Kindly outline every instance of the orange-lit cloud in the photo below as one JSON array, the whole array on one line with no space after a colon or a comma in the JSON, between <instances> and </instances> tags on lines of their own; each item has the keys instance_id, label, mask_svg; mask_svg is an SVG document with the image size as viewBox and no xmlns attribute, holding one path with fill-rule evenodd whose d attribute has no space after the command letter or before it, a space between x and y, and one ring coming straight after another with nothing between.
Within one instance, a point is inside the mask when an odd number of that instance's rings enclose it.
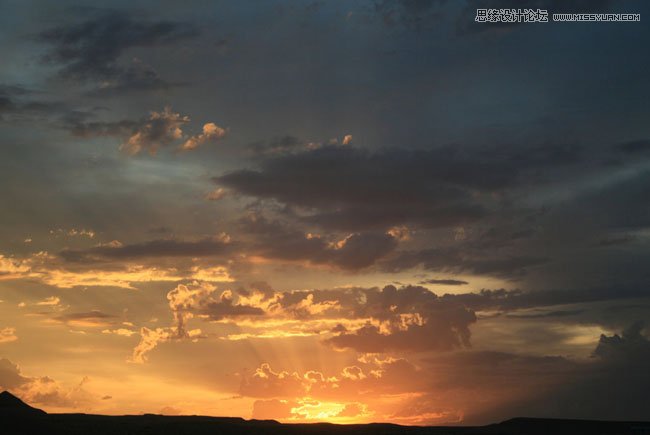
<instances>
[{"instance_id":1,"label":"orange-lit cloud","mask_svg":"<svg viewBox=\"0 0 650 435\"><path fill-rule=\"evenodd\" d=\"M184 151L192 150L205 143L209 141L215 141L223 138L226 134L226 130L220 127L213 123L208 123L203 126L203 131L201 134L191 137L181 145L180 149Z\"/></svg>"},{"instance_id":2,"label":"orange-lit cloud","mask_svg":"<svg viewBox=\"0 0 650 435\"><path fill-rule=\"evenodd\" d=\"M139 263L128 259L110 262L92 262L88 264L84 262L67 262L58 257L47 252L42 251L24 258L10 258L0 255L0 280L9 280L26 279L37 280L49 285L61 288L100 286L118 287L132 289L134 283L158 281L180 281L184 279L198 279L208 281L223 282L232 281L228 269L224 266L214 266L192 265L182 270L164 265L151 265Z\"/></svg>"},{"instance_id":3,"label":"orange-lit cloud","mask_svg":"<svg viewBox=\"0 0 650 435\"><path fill-rule=\"evenodd\" d=\"M174 113L170 107L166 107L160 112L152 111L148 119L140 123L132 134L120 146L120 150L130 155L135 155L145 151L154 156L160 148L181 140L185 138L183 127L190 122L190 117ZM183 151L190 151L207 142L219 140L226 135L226 130L211 122L204 125L200 134L187 138L178 148Z\"/></svg>"},{"instance_id":4,"label":"orange-lit cloud","mask_svg":"<svg viewBox=\"0 0 650 435\"><path fill-rule=\"evenodd\" d=\"M65 387L55 380L47 376L35 377L27 376L23 374L19 366L6 358L0 358L0 388L9 390L20 397L25 401L29 403L42 406L44 405L51 409L62 408L77 408L83 406L87 406L96 401L96 398L85 390L84 385L90 380L83 378L75 387Z\"/></svg>"},{"instance_id":5,"label":"orange-lit cloud","mask_svg":"<svg viewBox=\"0 0 650 435\"><path fill-rule=\"evenodd\" d=\"M5 328L0 329L0 344L12 342L17 340L18 338L16 335L16 329L12 327L3 327Z\"/></svg>"},{"instance_id":6,"label":"orange-lit cloud","mask_svg":"<svg viewBox=\"0 0 650 435\"><path fill-rule=\"evenodd\" d=\"M226 195L227 193L225 189L221 188L217 188L208 193L205 197L206 200L213 201L217 201L223 199Z\"/></svg>"}]
</instances>

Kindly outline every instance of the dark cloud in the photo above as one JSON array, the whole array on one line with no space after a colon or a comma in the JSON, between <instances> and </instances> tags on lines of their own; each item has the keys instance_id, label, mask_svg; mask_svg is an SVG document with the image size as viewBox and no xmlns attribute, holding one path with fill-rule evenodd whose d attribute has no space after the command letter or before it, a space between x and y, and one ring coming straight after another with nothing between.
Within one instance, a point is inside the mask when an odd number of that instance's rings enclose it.
<instances>
[{"instance_id":1,"label":"dark cloud","mask_svg":"<svg viewBox=\"0 0 650 435\"><path fill-rule=\"evenodd\" d=\"M601 170L603 161L612 155L608 149L591 149L588 154L578 145L550 144L545 145L500 145L481 148L457 145L420 150L393 148L372 151L350 146L324 146L299 152L267 156L260 160L258 169L241 169L215 177L215 182L237 193L262 199L272 199L293 208L295 218L330 229L351 230L388 227L401 224L412 224L426 228L458 226L482 220L499 212L513 219L531 211L514 201L517 194L527 189L540 189L562 180L568 182ZM512 231L512 240L528 237L532 234L530 227Z\"/></svg>"},{"instance_id":2,"label":"dark cloud","mask_svg":"<svg viewBox=\"0 0 650 435\"><path fill-rule=\"evenodd\" d=\"M89 113L72 113L63 119L63 127L76 137L86 138L108 136L125 136L137 128L138 122L129 120L109 121L102 121L90 120Z\"/></svg>"},{"instance_id":3,"label":"dark cloud","mask_svg":"<svg viewBox=\"0 0 650 435\"><path fill-rule=\"evenodd\" d=\"M381 263L381 268L387 271L396 272L413 268L418 266L431 271L458 273L471 273L479 275L489 275L509 279L521 278L531 268L549 262L548 258L542 257L501 253L490 253L472 250L470 246L466 249L451 247L445 248L426 249L419 251L401 251L392 258Z\"/></svg>"},{"instance_id":4,"label":"dark cloud","mask_svg":"<svg viewBox=\"0 0 650 435\"><path fill-rule=\"evenodd\" d=\"M255 316L260 316L264 314L264 311L258 307L243 305L233 304L232 300L227 298L222 298L222 300L218 302L211 302L205 305L199 312L201 314L207 316L210 320L217 321L226 318L246 317Z\"/></svg>"},{"instance_id":5,"label":"dark cloud","mask_svg":"<svg viewBox=\"0 0 650 435\"><path fill-rule=\"evenodd\" d=\"M351 230L373 227L384 227L412 221L428 227L445 226L475 220L485 214L485 207L473 198L470 191L489 192L503 188L514 182L517 173L501 162L490 159L481 160L470 158L457 149L440 149L428 151L389 150L372 152L347 146L326 146L305 152L268 158L261 162L261 170L238 170L215 178L215 182L242 194L279 201L291 205L316 208L317 212L302 219L331 228Z\"/></svg>"},{"instance_id":6,"label":"dark cloud","mask_svg":"<svg viewBox=\"0 0 650 435\"><path fill-rule=\"evenodd\" d=\"M32 123L36 122L40 126L44 126L69 131L72 135L85 138L96 136L113 136L124 135L135 127L138 123L127 120L109 122L97 120L99 114L107 109L103 107L79 107L48 93L16 85L0 85L0 121L6 121Z\"/></svg>"},{"instance_id":7,"label":"dark cloud","mask_svg":"<svg viewBox=\"0 0 650 435\"><path fill-rule=\"evenodd\" d=\"M294 136L288 135L273 138L267 141L259 141L249 144L248 147L254 155L268 155L289 153L304 149L307 145L304 141Z\"/></svg>"},{"instance_id":8,"label":"dark cloud","mask_svg":"<svg viewBox=\"0 0 650 435\"><path fill-rule=\"evenodd\" d=\"M331 304L336 314L352 319L365 318L372 318L382 321L393 320L401 314L423 313L435 309L455 309L459 307L472 311L498 310L504 312L509 312L523 309L540 308L556 305L575 304L641 298L646 297L643 289L607 288L596 288L576 290L559 290L531 291L498 289L494 290L484 289L477 293L465 293L437 295L425 287L419 286L404 286L399 288L387 286L382 289L357 287L341 289L322 289L282 292L277 302L282 309L288 312L300 314L297 310L309 300L310 304ZM558 316L579 314L581 308L551 311L552 315ZM330 316L332 312L325 311L321 313L311 313L313 317ZM265 286L265 293L270 300L271 290ZM244 295L249 295L246 289Z\"/></svg>"},{"instance_id":9,"label":"dark cloud","mask_svg":"<svg viewBox=\"0 0 650 435\"><path fill-rule=\"evenodd\" d=\"M451 279L426 279L428 280L421 281L420 284L426 285L427 284L440 285L444 285L457 286L470 284L467 281Z\"/></svg>"},{"instance_id":10,"label":"dark cloud","mask_svg":"<svg viewBox=\"0 0 650 435\"><path fill-rule=\"evenodd\" d=\"M317 264L331 264L344 269L356 270L370 266L394 250L398 243L397 239L389 234L376 232L355 233L339 240L327 240L320 236L302 232L277 221L272 221L259 214L252 214L241 220L242 229L248 234L254 235L252 248L254 252L269 258L297 261L307 261Z\"/></svg>"},{"instance_id":11,"label":"dark cloud","mask_svg":"<svg viewBox=\"0 0 650 435\"><path fill-rule=\"evenodd\" d=\"M39 121L46 120L53 116L61 113L66 114L71 110L63 103L56 101L50 101L38 92L28 88L18 85L14 85L0 84L0 121L31 121L35 120Z\"/></svg>"},{"instance_id":12,"label":"dark cloud","mask_svg":"<svg viewBox=\"0 0 650 435\"><path fill-rule=\"evenodd\" d=\"M370 323L352 331L339 328L338 334L325 341L336 348L349 348L362 352L375 353L408 351L447 350L470 345L470 335L469 326L476 321L475 313L452 300L442 300L433 293L422 287L409 286L398 289L393 286L386 286L380 291L365 292L366 302L355 309L355 315L363 318L368 316L385 323L383 328Z\"/></svg>"},{"instance_id":13,"label":"dark cloud","mask_svg":"<svg viewBox=\"0 0 650 435\"><path fill-rule=\"evenodd\" d=\"M149 66L136 59L126 66L121 63L121 57L130 49L138 47L152 47L170 44L198 35L198 30L191 24L172 21L148 21L136 19L126 11L93 11L81 21L66 24L41 32L39 36L42 42L53 46L45 57L46 61L60 66L59 75L65 79L82 82L93 82L97 87L96 91L123 91L161 89L168 88L171 84L160 78L156 72Z\"/></svg>"},{"instance_id":14,"label":"dark cloud","mask_svg":"<svg viewBox=\"0 0 650 435\"><path fill-rule=\"evenodd\" d=\"M583 237L587 235L599 239L620 238L622 234L633 236L633 230L642 230L650 226L650 208L646 206L650 198L650 171L642 166L629 174L608 184L588 191L576 198L569 204L555 209L549 217L553 221L549 224L557 226L546 233L545 238L562 237L567 245L571 239L571 233L576 233ZM646 160L642 155L630 156L629 164L645 164ZM597 219L586 220L591 216L597 216ZM564 225L558 226L557 224L564 221ZM588 229L593 233L585 233Z\"/></svg>"},{"instance_id":15,"label":"dark cloud","mask_svg":"<svg viewBox=\"0 0 650 435\"><path fill-rule=\"evenodd\" d=\"M521 415L541 415L560 418L588 418L598 415L600 419L633 421L646 419L650 408L647 399L647 392L650 387L650 374L645 369L650 363L650 343L646 337L641 334L641 324L634 324L626 329L622 335L602 336L594 352L593 361L589 364L576 364L577 372L549 391L542 391L535 396L511 405L507 412ZM605 396L609 400L601 400ZM507 411L502 409L501 414Z\"/></svg>"},{"instance_id":16,"label":"dark cloud","mask_svg":"<svg viewBox=\"0 0 650 435\"><path fill-rule=\"evenodd\" d=\"M422 325L409 325L403 330L397 330L388 334L381 332L380 328L369 324L349 332L343 332L324 341L337 349L352 349L358 352L367 353L445 351L464 346L469 346L469 330L466 326L475 321L475 316L464 311L458 311L463 316L459 319L446 318L427 321Z\"/></svg>"},{"instance_id":17,"label":"dark cloud","mask_svg":"<svg viewBox=\"0 0 650 435\"><path fill-rule=\"evenodd\" d=\"M23 86L19 85L14 85L0 84L0 95L4 96L25 95L32 94L33 91Z\"/></svg>"},{"instance_id":18,"label":"dark cloud","mask_svg":"<svg viewBox=\"0 0 650 435\"><path fill-rule=\"evenodd\" d=\"M380 340L376 335L378 325L383 324L382 334L399 330L408 332L410 326L423 327L430 317L433 323L427 326L437 328L441 331L448 331L449 325L455 325L451 329L462 335L461 344L468 344L469 335L460 333L465 330L461 325L470 325L475 312L495 312L506 317L525 319L550 318L577 324L599 324L609 328L619 328L622 322L629 322L630 318L642 319L648 316L642 305L612 305L616 301L633 301L640 298L648 298L644 289L628 289L619 287L566 290L529 291L500 289L494 290L484 289L477 293L464 293L439 295L422 286L387 286L382 289L357 287L337 289L320 289L274 293L265 286L265 300L273 300L271 311L278 310L294 318L322 319L327 318L370 319L374 321L358 331ZM354 331L342 324L330 330L333 334L354 335ZM570 307L550 308L562 305L574 305ZM436 318L446 324L435 324ZM250 292L246 289L242 295L249 296ZM418 328L414 327L411 333L415 335ZM454 343L453 338L446 343ZM251 289L258 293L262 290Z\"/></svg>"},{"instance_id":19,"label":"dark cloud","mask_svg":"<svg viewBox=\"0 0 650 435\"><path fill-rule=\"evenodd\" d=\"M643 365L650 362L650 342L642 333L644 326L643 322L639 321L632 324L622 332L620 336L616 334L612 336L601 335L598 345L594 351L594 355L606 361L617 363L622 362L626 364L631 363L636 363Z\"/></svg>"},{"instance_id":20,"label":"dark cloud","mask_svg":"<svg viewBox=\"0 0 650 435\"><path fill-rule=\"evenodd\" d=\"M304 261L316 264L328 264L345 270L359 270L373 265L378 260L393 252L399 241L390 234L375 232L355 233L328 240L323 237L308 234L276 221L270 221L260 215L253 214L240 221L242 233L250 240L231 241L229 236L223 235L191 241L174 239L157 239L139 243L125 244L116 241L84 249L63 249L58 255L68 263L95 263L99 262L154 259L168 257L218 257L224 259L233 259L236 254L258 255L273 259L292 261Z\"/></svg>"},{"instance_id":21,"label":"dark cloud","mask_svg":"<svg viewBox=\"0 0 650 435\"><path fill-rule=\"evenodd\" d=\"M14 85L0 84L0 121L5 113L14 113L28 110L27 105L18 103L15 99L31 94L31 91L19 85Z\"/></svg>"},{"instance_id":22,"label":"dark cloud","mask_svg":"<svg viewBox=\"0 0 650 435\"><path fill-rule=\"evenodd\" d=\"M552 318L574 316L580 314L584 311L582 310L558 310L554 311L544 312L539 313L517 314L509 314L508 317L515 318L525 319L542 318Z\"/></svg>"},{"instance_id":23,"label":"dark cloud","mask_svg":"<svg viewBox=\"0 0 650 435\"><path fill-rule=\"evenodd\" d=\"M105 326L115 322L116 316L104 313L97 310L86 312L69 313L53 317L55 321L71 325L92 326Z\"/></svg>"},{"instance_id":24,"label":"dark cloud","mask_svg":"<svg viewBox=\"0 0 650 435\"><path fill-rule=\"evenodd\" d=\"M119 242L96 246L92 248L81 250L68 249L61 251L59 255L67 261L76 262L108 260L121 260L164 257L195 257L220 256L232 252L233 245L219 237L201 239L196 241L184 241L172 239L163 239L153 240L141 243L124 245Z\"/></svg>"},{"instance_id":25,"label":"dark cloud","mask_svg":"<svg viewBox=\"0 0 650 435\"><path fill-rule=\"evenodd\" d=\"M574 304L648 297L646 291L642 288L608 287L584 289L563 290L528 291L499 289L495 290L484 289L477 293L453 294L446 294L441 298L455 300L462 302L464 306L477 311L495 309L505 311L510 311L519 309L568 304Z\"/></svg>"},{"instance_id":26,"label":"dark cloud","mask_svg":"<svg viewBox=\"0 0 650 435\"><path fill-rule=\"evenodd\" d=\"M597 246L604 247L622 245L634 242L637 238L630 236L623 235L619 236L609 237L598 241Z\"/></svg>"},{"instance_id":27,"label":"dark cloud","mask_svg":"<svg viewBox=\"0 0 650 435\"><path fill-rule=\"evenodd\" d=\"M602 336L592 358L576 360L553 355L528 355L515 352L475 351L462 351L436 354L423 360L425 364L417 374L422 393L413 401L406 401L396 414L403 416L440 412L447 407L467 410L462 417L465 424L485 424L510 418L514 415L538 416L548 418L592 418L597 415L601 419L634 421L645 419L650 409L645 399L650 382L650 376L644 368L650 361L650 342L642 335L640 324L628 327L622 335ZM491 397L488 403L484 397Z\"/></svg>"},{"instance_id":28,"label":"dark cloud","mask_svg":"<svg viewBox=\"0 0 650 435\"><path fill-rule=\"evenodd\" d=\"M646 140L641 140L626 142L616 145L615 149L623 153L630 154L642 153L645 152L650 151L650 140L644 139Z\"/></svg>"}]
</instances>

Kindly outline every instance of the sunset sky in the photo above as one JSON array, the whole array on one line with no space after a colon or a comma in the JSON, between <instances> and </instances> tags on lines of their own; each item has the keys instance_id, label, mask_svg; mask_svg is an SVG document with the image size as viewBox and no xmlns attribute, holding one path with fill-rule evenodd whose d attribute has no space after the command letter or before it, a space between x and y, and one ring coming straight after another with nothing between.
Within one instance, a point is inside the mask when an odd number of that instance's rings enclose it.
<instances>
[{"instance_id":1,"label":"sunset sky","mask_svg":"<svg viewBox=\"0 0 650 435\"><path fill-rule=\"evenodd\" d=\"M37 407L53 412L200 414L301 422L391 422L403 424L483 424L520 416L650 420L650 59L650 4L641 1L367 0L128 1L94 2L0 0L0 385ZM515 6L559 12L640 12L641 23L475 24L476 8Z\"/></svg>"}]
</instances>

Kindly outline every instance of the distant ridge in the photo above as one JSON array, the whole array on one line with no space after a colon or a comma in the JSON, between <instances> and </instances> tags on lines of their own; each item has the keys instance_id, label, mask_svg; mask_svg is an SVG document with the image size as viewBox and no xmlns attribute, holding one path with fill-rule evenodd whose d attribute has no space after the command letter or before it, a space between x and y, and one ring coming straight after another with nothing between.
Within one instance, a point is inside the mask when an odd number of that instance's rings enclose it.
<instances>
[{"instance_id":1,"label":"distant ridge","mask_svg":"<svg viewBox=\"0 0 650 435\"><path fill-rule=\"evenodd\" d=\"M29 415L45 415L46 413L42 410L33 407L27 404L17 397L7 391L0 392L0 416Z\"/></svg>"},{"instance_id":2,"label":"distant ridge","mask_svg":"<svg viewBox=\"0 0 650 435\"><path fill-rule=\"evenodd\" d=\"M20 431L7 433L61 435L150 435L154 434L161 435L239 435L243 434L260 435L550 435L650 435L650 422L633 422L532 418L516 418L485 426L407 426L385 423L339 425L330 423L296 424L285 424L272 420L247 420L237 417L179 416L167 416L151 414L116 416L81 414L49 414L28 405L7 391L0 393L0 435L7 428L20 427Z\"/></svg>"}]
</instances>

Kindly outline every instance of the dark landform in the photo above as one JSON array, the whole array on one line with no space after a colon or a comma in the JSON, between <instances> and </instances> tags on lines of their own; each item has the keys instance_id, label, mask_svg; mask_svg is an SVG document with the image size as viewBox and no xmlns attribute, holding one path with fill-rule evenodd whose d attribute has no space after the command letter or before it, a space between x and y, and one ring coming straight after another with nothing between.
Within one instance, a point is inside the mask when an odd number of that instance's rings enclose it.
<instances>
[{"instance_id":1,"label":"dark landform","mask_svg":"<svg viewBox=\"0 0 650 435\"><path fill-rule=\"evenodd\" d=\"M405 426L381 423L341 425L326 423L302 424L283 424L273 420L247 420L235 417L179 416L166 416L150 414L138 415L112 416L85 414L48 414L41 410L30 406L7 391L0 393L0 434L64 434L68 435L105 434L135 435L148 434L196 435L200 434L227 435L261 434L278 435L365 434L382 435L442 435L501 434L505 435L540 434L548 435L561 434L600 434L604 435L635 434L650 435L650 422L626 422L531 418L515 418L499 423L482 426Z\"/></svg>"}]
</instances>

